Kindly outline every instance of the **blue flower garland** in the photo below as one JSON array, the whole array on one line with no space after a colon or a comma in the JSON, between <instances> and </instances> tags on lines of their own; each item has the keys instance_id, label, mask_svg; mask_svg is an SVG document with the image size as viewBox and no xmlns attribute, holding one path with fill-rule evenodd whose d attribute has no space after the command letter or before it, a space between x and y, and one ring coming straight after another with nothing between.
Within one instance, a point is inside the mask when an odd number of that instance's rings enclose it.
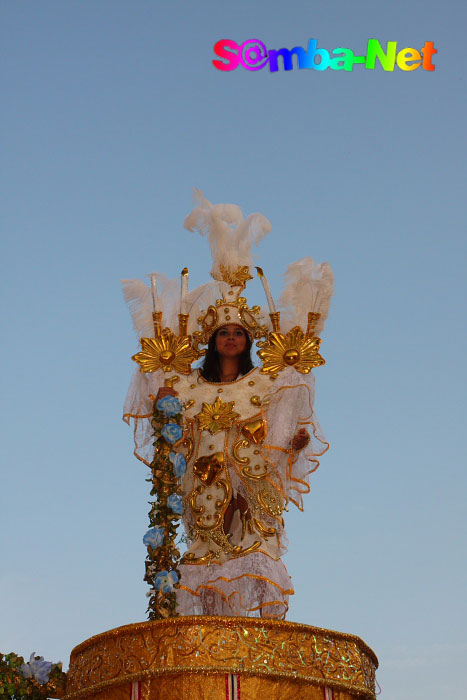
<instances>
[{"instance_id":1,"label":"blue flower garland","mask_svg":"<svg viewBox=\"0 0 467 700\"><path fill-rule=\"evenodd\" d=\"M183 407L178 398L168 395L154 402L152 422L155 440L154 444L155 452L151 468L152 474L148 481L152 483L151 496L155 497L149 512L149 528L142 540L147 548L145 581L150 585L148 611L149 619L163 619L176 616L176 597L175 588L180 578L179 565L180 553L176 545L176 538L179 522L183 512L183 502L180 481L186 470L186 461L184 455L177 452L175 446L183 437L182 419Z\"/></svg>"}]
</instances>

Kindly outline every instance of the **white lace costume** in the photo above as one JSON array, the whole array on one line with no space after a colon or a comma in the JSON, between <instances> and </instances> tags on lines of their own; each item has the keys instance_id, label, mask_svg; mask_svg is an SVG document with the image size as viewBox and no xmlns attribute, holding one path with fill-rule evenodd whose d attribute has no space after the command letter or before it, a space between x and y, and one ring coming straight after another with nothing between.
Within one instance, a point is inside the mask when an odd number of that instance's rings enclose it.
<instances>
[{"instance_id":1,"label":"white lace costume","mask_svg":"<svg viewBox=\"0 0 467 700\"><path fill-rule=\"evenodd\" d=\"M291 580L281 559L286 549L283 510L292 501L302 510L302 495L309 491L309 474L318 467L318 458L328 447L313 411L314 377L309 368L304 372L299 368L305 352L303 343L293 356L288 356L276 373L258 367L233 382L215 383L206 381L197 369L188 374L172 372L179 377L174 387L183 406L183 438L173 448L185 455L187 464L182 486L184 511L183 522L190 544L180 563L181 579L177 588L177 609L180 614L251 615L283 619L288 607L288 596L293 593ZM249 308L241 294L247 278L238 277L251 269L251 234L259 238L270 229L269 221L257 213L244 221L239 209L230 205L212 205L199 194L200 205L186 220L186 227L209 234L214 263L211 275L217 280L193 291L185 301L189 318L188 333L196 335L196 328L201 327L199 337L204 344L218 328L229 323L238 323L254 338L268 336L268 320L258 307ZM305 310L317 311L323 328L332 292L332 275L329 266L316 268L311 257L289 266L289 284L283 295L284 306L290 308L285 323L293 341L297 319L303 326ZM131 383L124 409L124 420L134 419L135 455L149 466L153 458L153 430L150 424L154 399L167 376L160 370L147 374L137 371ZM151 333L150 290L131 281L124 283L125 295L131 306L135 327L142 336ZM243 514L236 508L228 533L224 531L224 517L229 504L238 494L249 507ZM308 431L311 440L300 452L293 452L291 445L292 439L302 427ZM167 296L173 307L167 315L172 329L176 326L172 288ZM325 279L326 294L317 294Z\"/></svg>"},{"instance_id":2,"label":"white lace costume","mask_svg":"<svg viewBox=\"0 0 467 700\"><path fill-rule=\"evenodd\" d=\"M289 595L293 593L291 580L280 557L287 550L282 512L289 500L302 509L302 494L309 492L308 476L319 465L316 458L328 448L312 410L313 392L313 376L301 377L291 368L283 371L274 382L256 368L234 382L217 384L205 381L196 370L189 375L180 377L176 392L182 402L189 405L185 412L185 434L179 449L186 454L187 466L183 484L184 500L184 526L192 541L180 564L181 580L177 595L178 611L183 615L200 614L249 615L261 612L263 616L279 618L285 615ZM151 459L152 431L147 418L153 409L149 394L155 396L164 379L161 371L147 376L136 373L125 407L125 416L135 418L136 455L146 463ZM235 510L230 537L223 531L223 517L231 497L238 493L247 501L251 517L246 520ZM304 450L294 454L290 446L291 437L302 427L308 428L313 440ZM213 411L218 411L226 427L218 431ZM203 413L203 404L213 407L219 398L218 407ZM201 430L200 420L207 426Z\"/></svg>"}]
</instances>

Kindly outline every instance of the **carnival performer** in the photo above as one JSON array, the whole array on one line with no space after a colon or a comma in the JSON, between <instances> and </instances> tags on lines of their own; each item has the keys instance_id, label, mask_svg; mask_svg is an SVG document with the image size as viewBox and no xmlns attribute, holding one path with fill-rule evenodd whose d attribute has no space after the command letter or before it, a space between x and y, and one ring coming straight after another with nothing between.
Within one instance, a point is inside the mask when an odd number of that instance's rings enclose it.
<instances>
[{"instance_id":1,"label":"carnival performer","mask_svg":"<svg viewBox=\"0 0 467 700\"><path fill-rule=\"evenodd\" d=\"M261 239L270 229L269 221L257 213L244 220L238 207L211 204L198 193L199 205L185 221L185 226L209 236L214 263L211 273L215 280L189 293L182 287L181 309L185 311L193 346L207 345L201 367L181 372L175 370L169 386L165 386L166 367L150 373L137 372L131 384L124 411L125 420L135 419L135 455L150 465L153 440L150 422L152 404L168 396L177 396L183 407L183 435L174 447L183 457L186 468L180 477L183 500L183 521L189 545L179 564L180 578L176 588L178 614L235 615L284 619L293 590L291 579L280 557L287 551L283 515L290 501L302 509L302 495L309 491L308 475L318 467L318 458L328 447L313 411L314 378L310 368L324 363L318 352L320 341L309 322L307 334L292 323L297 320L306 326L306 310L314 312L314 330L323 328L332 292L332 275L329 266L315 266L310 257L288 267L288 286L281 298L285 310L294 308L294 313L285 314L286 333L279 331L280 318L261 270L271 318L258 307L249 307L242 293L250 276L252 238ZM138 333L149 332L147 305L149 294L132 281L124 283L125 295L131 306ZM255 340L259 345L260 366L253 366L251 351ZM173 300L173 289L165 282L166 300ZM164 295L164 283L158 302Z\"/></svg>"}]
</instances>

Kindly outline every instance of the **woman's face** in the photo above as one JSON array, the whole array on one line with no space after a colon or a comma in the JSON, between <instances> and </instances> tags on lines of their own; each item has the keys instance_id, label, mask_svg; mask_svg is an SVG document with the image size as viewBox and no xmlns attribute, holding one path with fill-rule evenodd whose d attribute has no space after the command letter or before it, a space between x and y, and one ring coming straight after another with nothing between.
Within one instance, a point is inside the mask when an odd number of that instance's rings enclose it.
<instances>
[{"instance_id":1,"label":"woman's face","mask_svg":"<svg viewBox=\"0 0 467 700\"><path fill-rule=\"evenodd\" d=\"M229 324L221 327L217 332L215 342L215 346L217 351L221 357L238 357L243 353L247 345L247 340L245 332L241 326L236 324Z\"/></svg>"}]
</instances>

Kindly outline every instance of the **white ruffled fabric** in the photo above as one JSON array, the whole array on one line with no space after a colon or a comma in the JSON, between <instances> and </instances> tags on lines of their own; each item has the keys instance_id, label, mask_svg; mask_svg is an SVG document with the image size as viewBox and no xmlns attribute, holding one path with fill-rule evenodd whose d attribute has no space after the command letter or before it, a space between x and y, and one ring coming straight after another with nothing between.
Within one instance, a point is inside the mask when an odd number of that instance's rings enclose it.
<instances>
[{"instance_id":1,"label":"white ruffled fabric","mask_svg":"<svg viewBox=\"0 0 467 700\"><path fill-rule=\"evenodd\" d=\"M294 593L291 579L282 560L274 560L264 554L254 552L243 557L232 559L220 565L180 565L181 579L180 586L177 590L177 611L182 615L219 615L265 617L283 619L288 609L288 597Z\"/></svg>"}]
</instances>

